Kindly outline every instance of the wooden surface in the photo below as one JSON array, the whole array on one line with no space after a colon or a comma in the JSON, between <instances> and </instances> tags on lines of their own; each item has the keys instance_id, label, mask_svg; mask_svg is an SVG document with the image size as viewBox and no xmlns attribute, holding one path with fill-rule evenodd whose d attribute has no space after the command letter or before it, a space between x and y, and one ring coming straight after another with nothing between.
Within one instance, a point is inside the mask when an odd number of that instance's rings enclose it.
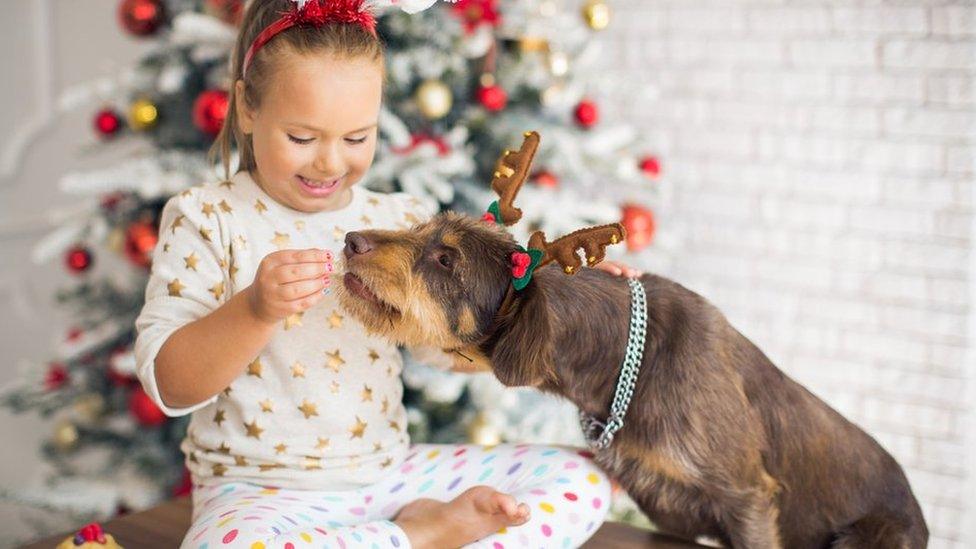
<instances>
[{"instance_id":1,"label":"wooden surface","mask_svg":"<svg viewBox=\"0 0 976 549\"><path fill-rule=\"evenodd\" d=\"M103 524L104 530L114 536L118 543L126 549L177 549L190 523L191 506L189 498L184 497L165 503L146 511L127 515ZM611 548L616 549L639 548L662 549L676 549L702 547L617 523L605 523L595 535L583 546L588 549ZM51 549L74 532L55 536L26 545L23 549Z\"/></svg>"}]
</instances>

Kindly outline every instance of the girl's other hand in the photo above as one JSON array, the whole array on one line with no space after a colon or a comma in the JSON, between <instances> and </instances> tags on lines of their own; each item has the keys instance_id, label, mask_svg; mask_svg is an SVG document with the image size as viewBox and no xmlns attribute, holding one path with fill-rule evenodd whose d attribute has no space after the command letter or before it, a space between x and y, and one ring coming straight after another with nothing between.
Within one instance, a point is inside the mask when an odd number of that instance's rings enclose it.
<instances>
[{"instance_id":1,"label":"girl's other hand","mask_svg":"<svg viewBox=\"0 0 976 549\"><path fill-rule=\"evenodd\" d=\"M326 250L314 249L284 250L271 253L264 257L259 266L253 283L246 290L251 311L257 320L268 323L276 323L293 314L305 311L326 297L324 292L330 283L329 275L334 270L332 253Z\"/></svg>"},{"instance_id":2,"label":"girl's other hand","mask_svg":"<svg viewBox=\"0 0 976 549\"><path fill-rule=\"evenodd\" d=\"M593 267L602 270L616 276L623 276L627 278L636 278L642 276L643 272L621 263L613 261L604 261Z\"/></svg>"}]
</instances>

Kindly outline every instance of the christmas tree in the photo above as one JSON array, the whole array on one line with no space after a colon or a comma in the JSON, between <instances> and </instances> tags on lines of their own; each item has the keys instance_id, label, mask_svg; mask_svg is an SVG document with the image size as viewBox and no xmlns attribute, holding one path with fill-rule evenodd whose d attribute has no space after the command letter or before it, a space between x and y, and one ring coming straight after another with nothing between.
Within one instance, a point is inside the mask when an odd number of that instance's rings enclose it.
<instances>
[{"instance_id":1,"label":"christmas tree","mask_svg":"<svg viewBox=\"0 0 976 549\"><path fill-rule=\"evenodd\" d=\"M77 323L48 363L38 365L3 395L3 404L17 411L33 411L55 418L53 435L41 450L53 473L45 489L6 496L69 514L75 522L148 506L163 498L188 493L190 486L179 448L188 418L167 419L143 391L134 376L134 320L140 309L162 206L172 194L217 176L206 154L224 119L228 101L228 58L243 10L243 0L121 0L117 14L122 31L156 44L153 50L110 84L72 91L75 104L92 97L93 141L142 140L144 151L108 169L64 176L62 190L94 204L85 220L60 227L36 246L35 261L62 261L75 280L57 298L76 313ZM603 60L595 34L610 24L611 14L603 0L457 0L412 15L380 7L378 31L387 45L388 83L380 123L381 140L375 162L363 184L378 190L405 191L434 207L480 214L493 198L488 183L499 152L519 145L523 131L536 129L543 138L532 176L518 199L527 216L513 230L522 242L536 228L556 236L584 226L620 221L628 228L627 250L635 253L650 245L655 232L654 202L660 199L660 164L645 138L632 128L601 121L600 100L612 84L599 77ZM437 371L408 360L404 378L414 441L495 443L513 441L583 444L573 405L529 390L505 389L487 373L473 376Z\"/></svg>"}]
</instances>

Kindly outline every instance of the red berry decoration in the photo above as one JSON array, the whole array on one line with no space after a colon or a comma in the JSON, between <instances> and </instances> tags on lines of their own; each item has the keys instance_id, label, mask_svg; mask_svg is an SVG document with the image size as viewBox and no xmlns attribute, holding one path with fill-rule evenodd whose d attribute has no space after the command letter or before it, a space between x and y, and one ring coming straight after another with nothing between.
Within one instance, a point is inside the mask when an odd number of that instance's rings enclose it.
<instances>
[{"instance_id":1,"label":"red berry decoration","mask_svg":"<svg viewBox=\"0 0 976 549\"><path fill-rule=\"evenodd\" d=\"M653 156L647 156L640 161L640 169L646 176L652 179L656 179L660 176L661 168L659 160Z\"/></svg>"},{"instance_id":2,"label":"red berry decoration","mask_svg":"<svg viewBox=\"0 0 976 549\"><path fill-rule=\"evenodd\" d=\"M524 277L528 268L531 263L531 258L527 252L514 252L511 257L512 269L512 274L514 278L520 278Z\"/></svg>"},{"instance_id":3,"label":"red berry decoration","mask_svg":"<svg viewBox=\"0 0 976 549\"><path fill-rule=\"evenodd\" d=\"M535 173L532 177L533 182L540 187L555 189L559 187L559 177L547 170L542 170Z\"/></svg>"},{"instance_id":4,"label":"red berry decoration","mask_svg":"<svg viewBox=\"0 0 976 549\"><path fill-rule=\"evenodd\" d=\"M51 363L45 376L44 385L47 390L55 390L61 388L69 379L69 375L67 370L63 364L59 363Z\"/></svg>"},{"instance_id":5,"label":"red berry decoration","mask_svg":"<svg viewBox=\"0 0 976 549\"><path fill-rule=\"evenodd\" d=\"M226 118L229 105L229 97L226 91L220 90L206 90L200 94L194 102L193 111L193 122L196 127L206 134L212 137L216 136L220 131Z\"/></svg>"},{"instance_id":6,"label":"red berry decoration","mask_svg":"<svg viewBox=\"0 0 976 549\"><path fill-rule=\"evenodd\" d=\"M129 401L129 410L141 425L148 426L158 426L166 421L166 416L162 411L141 387L135 387L132 392Z\"/></svg>"},{"instance_id":7,"label":"red berry decoration","mask_svg":"<svg viewBox=\"0 0 976 549\"><path fill-rule=\"evenodd\" d=\"M65 263L69 271L75 274L79 274L88 270L91 266L93 261L93 257L90 251L86 248L80 245L76 245L67 251L65 258Z\"/></svg>"},{"instance_id":8,"label":"red berry decoration","mask_svg":"<svg viewBox=\"0 0 976 549\"><path fill-rule=\"evenodd\" d=\"M622 223L627 233L626 240L628 251L638 251L644 249L652 243L656 228L656 222L652 211L639 205L629 204L622 208Z\"/></svg>"},{"instance_id":9,"label":"red berry decoration","mask_svg":"<svg viewBox=\"0 0 976 549\"><path fill-rule=\"evenodd\" d=\"M109 138L117 134L122 127L122 118L118 113L110 109L103 109L96 114L94 121L94 126L98 134L104 138Z\"/></svg>"},{"instance_id":10,"label":"red berry decoration","mask_svg":"<svg viewBox=\"0 0 976 549\"><path fill-rule=\"evenodd\" d=\"M496 218L494 214L490 212L486 212L482 215L481 220L486 222L492 224L496 223Z\"/></svg>"},{"instance_id":11,"label":"red berry decoration","mask_svg":"<svg viewBox=\"0 0 976 549\"><path fill-rule=\"evenodd\" d=\"M117 14L121 26L135 36L147 36L152 34L164 23L164 8L161 0L123 0L119 5Z\"/></svg>"},{"instance_id":12,"label":"red berry decoration","mask_svg":"<svg viewBox=\"0 0 976 549\"><path fill-rule=\"evenodd\" d=\"M157 244L158 238L157 231L153 224L145 222L135 222L129 226L126 232L126 236L124 249L127 257L131 262L139 266L148 267L151 261L151 253Z\"/></svg>"},{"instance_id":13,"label":"red berry decoration","mask_svg":"<svg viewBox=\"0 0 976 549\"><path fill-rule=\"evenodd\" d=\"M576 120L579 125L585 128L591 128L599 121L599 113L597 105L593 102L589 100L583 100L576 106L574 114Z\"/></svg>"},{"instance_id":14,"label":"red berry decoration","mask_svg":"<svg viewBox=\"0 0 976 549\"><path fill-rule=\"evenodd\" d=\"M487 86L482 86L478 89L477 96L478 102L489 111L496 112L503 110L507 104L507 92L500 85L489 85Z\"/></svg>"}]
</instances>

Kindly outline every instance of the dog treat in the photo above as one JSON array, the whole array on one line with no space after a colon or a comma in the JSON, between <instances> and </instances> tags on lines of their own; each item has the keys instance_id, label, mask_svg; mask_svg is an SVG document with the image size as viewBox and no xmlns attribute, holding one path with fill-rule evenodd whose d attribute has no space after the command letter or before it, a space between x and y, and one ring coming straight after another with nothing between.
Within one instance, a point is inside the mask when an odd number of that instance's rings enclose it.
<instances>
[{"instance_id":1,"label":"dog treat","mask_svg":"<svg viewBox=\"0 0 976 549\"><path fill-rule=\"evenodd\" d=\"M67 538L57 545L56 549L122 549L122 546L117 543L111 534L104 533L99 523L91 523L81 528L74 536Z\"/></svg>"}]
</instances>

